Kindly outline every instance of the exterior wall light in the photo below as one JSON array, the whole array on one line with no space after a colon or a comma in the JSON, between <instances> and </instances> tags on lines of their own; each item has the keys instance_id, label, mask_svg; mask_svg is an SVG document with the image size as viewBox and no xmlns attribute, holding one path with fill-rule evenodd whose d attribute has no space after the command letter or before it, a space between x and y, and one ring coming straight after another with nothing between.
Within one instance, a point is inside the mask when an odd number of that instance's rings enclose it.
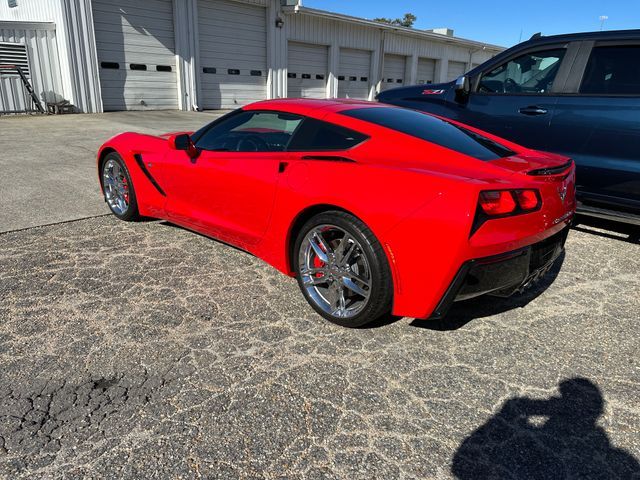
<instances>
[{"instance_id":1,"label":"exterior wall light","mask_svg":"<svg viewBox=\"0 0 640 480\"><path fill-rule=\"evenodd\" d=\"M284 26L284 22L282 18L278 17L277 17L275 21L275 24L276 28L282 28Z\"/></svg>"}]
</instances>

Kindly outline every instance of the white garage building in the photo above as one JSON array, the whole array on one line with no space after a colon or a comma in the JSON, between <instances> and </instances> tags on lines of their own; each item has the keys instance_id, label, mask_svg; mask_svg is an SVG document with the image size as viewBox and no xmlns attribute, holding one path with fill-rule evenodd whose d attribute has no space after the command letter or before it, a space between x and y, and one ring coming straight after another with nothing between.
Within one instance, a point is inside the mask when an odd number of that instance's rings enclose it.
<instances>
[{"instance_id":1,"label":"white garage building","mask_svg":"<svg viewBox=\"0 0 640 480\"><path fill-rule=\"evenodd\" d=\"M269 98L294 97L326 98L341 97L372 99L376 92L398 86L451 80L501 51L501 47L454 37L449 29L442 33L390 26L363 19L304 7L295 0L0 0L0 64L21 64L40 99L46 102L69 100L83 113L119 110L171 109L191 110L234 108L253 101ZM18 110L27 100L18 77L10 70L0 73L0 110Z\"/></svg>"}]
</instances>

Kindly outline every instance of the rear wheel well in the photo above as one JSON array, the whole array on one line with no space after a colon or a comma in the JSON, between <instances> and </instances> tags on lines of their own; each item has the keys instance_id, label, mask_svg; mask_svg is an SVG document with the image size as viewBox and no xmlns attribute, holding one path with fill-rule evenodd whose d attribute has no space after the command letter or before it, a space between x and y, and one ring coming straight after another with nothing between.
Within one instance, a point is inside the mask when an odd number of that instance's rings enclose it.
<instances>
[{"instance_id":1,"label":"rear wheel well","mask_svg":"<svg viewBox=\"0 0 640 480\"><path fill-rule=\"evenodd\" d=\"M320 204L309 207L298 214L290 228L287 243L287 265L291 272L294 272L293 257L294 259L293 251L297 237L302 227L308 220L316 215L329 211L339 211L347 213L357 218L360 218L353 213L343 208L329 204Z\"/></svg>"}]
</instances>

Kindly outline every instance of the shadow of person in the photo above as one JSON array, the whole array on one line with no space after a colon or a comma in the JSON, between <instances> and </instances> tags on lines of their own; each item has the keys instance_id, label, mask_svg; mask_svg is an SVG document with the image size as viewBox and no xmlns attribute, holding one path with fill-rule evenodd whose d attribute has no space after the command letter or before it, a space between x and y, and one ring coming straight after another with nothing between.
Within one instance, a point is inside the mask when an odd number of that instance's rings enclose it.
<instances>
[{"instance_id":1,"label":"shadow of person","mask_svg":"<svg viewBox=\"0 0 640 480\"><path fill-rule=\"evenodd\" d=\"M586 378L573 378L559 384L560 395L543 400L518 397L507 400L500 411L468 437L456 451L452 466L452 475L461 480L503 479L561 479L565 478L598 479L630 479L640 475L640 464L630 453L612 446L604 429L595 423L604 410L604 400L597 386Z\"/></svg>"}]
</instances>

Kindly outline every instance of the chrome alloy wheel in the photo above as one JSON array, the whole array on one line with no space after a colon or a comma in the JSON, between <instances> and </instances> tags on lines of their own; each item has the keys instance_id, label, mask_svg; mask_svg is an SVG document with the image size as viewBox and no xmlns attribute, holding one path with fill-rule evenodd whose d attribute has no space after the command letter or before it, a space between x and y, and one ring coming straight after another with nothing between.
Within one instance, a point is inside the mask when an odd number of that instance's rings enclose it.
<instances>
[{"instance_id":1,"label":"chrome alloy wheel","mask_svg":"<svg viewBox=\"0 0 640 480\"><path fill-rule=\"evenodd\" d=\"M104 165L102 174L103 178L103 185L105 198L112 211L118 215L124 215L129 208L130 196L129 186L127 178L120 164L113 159L109 159Z\"/></svg>"},{"instance_id":2,"label":"chrome alloy wheel","mask_svg":"<svg viewBox=\"0 0 640 480\"><path fill-rule=\"evenodd\" d=\"M371 292L371 270L361 245L352 235L337 226L325 224L314 227L305 236L300 246L298 262L302 282L308 295L317 306L325 312L335 317L352 318L359 314L368 303Z\"/></svg>"}]
</instances>

